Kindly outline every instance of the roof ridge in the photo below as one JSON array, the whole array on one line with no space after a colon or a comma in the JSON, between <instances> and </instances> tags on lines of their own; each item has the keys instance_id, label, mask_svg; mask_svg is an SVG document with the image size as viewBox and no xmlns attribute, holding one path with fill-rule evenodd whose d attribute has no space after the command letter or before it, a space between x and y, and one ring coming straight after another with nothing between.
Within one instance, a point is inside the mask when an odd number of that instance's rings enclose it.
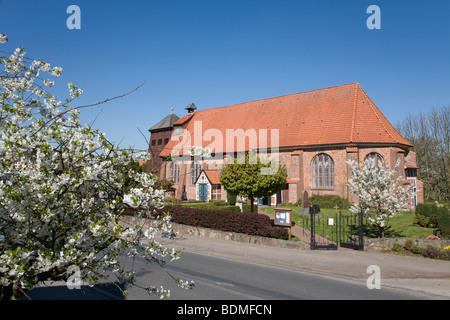
<instances>
[{"instance_id":1,"label":"roof ridge","mask_svg":"<svg viewBox=\"0 0 450 320\"><path fill-rule=\"evenodd\" d=\"M152 126L149 130L157 130L169 128L173 127L173 123L180 119L177 115L172 112L166 116L156 124ZM175 117L176 119L177 120L173 121Z\"/></svg>"},{"instance_id":2,"label":"roof ridge","mask_svg":"<svg viewBox=\"0 0 450 320\"><path fill-rule=\"evenodd\" d=\"M357 81L355 84L355 89L353 105L353 112L352 123L350 131L351 131L350 136L350 140L351 144L353 142L354 134L354 129L356 117L356 110L357 102L358 88L360 88L359 84Z\"/></svg>"},{"instance_id":3,"label":"roof ridge","mask_svg":"<svg viewBox=\"0 0 450 320\"><path fill-rule=\"evenodd\" d=\"M259 101L263 101L271 99L275 99L282 98L295 95L304 94L335 88L353 85L359 85L358 81L353 83L350 83L339 85L332 86L318 89L301 92L294 93L278 96L265 98L238 103L224 106L205 109L193 112L193 114L198 113L205 111L207 111L225 108L241 105L249 103L254 103Z\"/></svg>"},{"instance_id":4,"label":"roof ridge","mask_svg":"<svg viewBox=\"0 0 450 320\"><path fill-rule=\"evenodd\" d=\"M225 152L228 147L239 147L247 148L251 137L258 139L268 139L272 129L278 129L277 137L279 146L285 148L319 145L332 145L342 143L378 143L409 146L411 145L393 126L376 105L368 96L360 84L356 83L331 87L331 89L319 89L312 91L243 103L235 105L198 111L177 121L177 126L181 126L193 133L196 121L202 121L202 135L210 128L217 130L222 134L222 140L211 143L217 153ZM244 146L236 142L234 138L228 145L223 138L228 129L233 130L240 129L244 130ZM178 142L173 142L164 149L163 155L171 153L170 149L174 147ZM209 142L202 140L206 147ZM267 134L264 138L259 134ZM338 108L339 112L332 112Z\"/></svg>"}]
</instances>

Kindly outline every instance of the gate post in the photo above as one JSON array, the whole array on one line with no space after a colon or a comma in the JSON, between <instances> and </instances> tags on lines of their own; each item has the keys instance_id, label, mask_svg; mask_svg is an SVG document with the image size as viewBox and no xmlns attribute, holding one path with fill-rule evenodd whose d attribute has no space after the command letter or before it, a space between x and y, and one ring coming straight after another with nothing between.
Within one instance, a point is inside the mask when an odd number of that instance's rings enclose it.
<instances>
[{"instance_id":1,"label":"gate post","mask_svg":"<svg viewBox=\"0 0 450 320\"><path fill-rule=\"evenodd\" d=\"M309 208L311 224L311 241L310 246L311 250L315 250L316 248L315 233L315 214L318 214L320 211L320 207L316 204L314 204L309 207Z\"/></svg>"},{"instance_id":2,"label":"gate post","mask_svg":"<svg viewBox=\"0 0 450 320\"><path fill-rule=\"evenodd\" d=\"M315 250L315 225L314 210L313 212L312 206L309 207L310 221L310 248L311 250Z\"/></svg>"},{"instance_id":3,"label":"gate post","mask_svg":"<svg viewBox=\"0 0 450 320\"><path fill-rule=\"evenodd\" d=\"M363 209L361 209L360 212L359 216L360 220L359 232L360 250L363 251L364 251L364 228L363 213Z\"/></svg>"}]
</instances>

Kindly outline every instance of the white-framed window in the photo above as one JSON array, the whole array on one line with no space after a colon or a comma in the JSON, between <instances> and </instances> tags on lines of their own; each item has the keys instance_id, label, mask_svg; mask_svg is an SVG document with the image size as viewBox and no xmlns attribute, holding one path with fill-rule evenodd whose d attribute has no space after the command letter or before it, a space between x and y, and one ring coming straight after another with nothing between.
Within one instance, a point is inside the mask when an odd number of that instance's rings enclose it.
<instances>
[{"instance_id":1,"label":"white-framed window","mask_svg":"<svg viewBox=\"0 0 450 320\"><path fill-rule=\"evenodd\" d=\"M220 200L221 198L221 185L212 185L212 199L216 200Z\"/></svg>"}]
</instances>

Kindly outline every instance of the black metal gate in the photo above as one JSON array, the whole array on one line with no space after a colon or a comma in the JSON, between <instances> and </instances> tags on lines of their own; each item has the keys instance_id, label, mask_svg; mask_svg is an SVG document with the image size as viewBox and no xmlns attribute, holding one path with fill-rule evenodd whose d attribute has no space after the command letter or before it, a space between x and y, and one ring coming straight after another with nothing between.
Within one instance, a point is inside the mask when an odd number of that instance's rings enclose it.
<instances>
[{"instance_id":1,"label":"black metal gate","mask_svg":"<svg viewBox=\"0 0 450 320\"><path fill-rule=\"evenodd\" d=\"M339 246L345 248L349 248L357 250L364 250L363 229L363 218L362 214L351 214L339 212L333 215L321 215L319 205L312 205L309 209L309 215L304 215L301 218L301 226L303 230L303 241L309 241L311 250L325 249L330 250L337 250Z\"/></svg>"},{"instance_id":2,"label":"black metal gate","mask_svg":"<svg viewBox=\"0 0 450 320\"><path fill-rule=\"evenodd\" d=\"M357 250L364 250L364 228L363 213L362 211L356 214L353 213L349 214L345 214L339 213L339 245L342 247L349 248Z\"/></svg>"},{"instance_id":3,"label":"black metal gate","mask_svg":"<svg viewBox=\"0 0 450 320\"><path fill-rule=\"evenodd\" d=\"M310 239L311 250L323 249L332 250L338 250L338 236L337 215L334 217L322 217L320 214L320 209L318 205L312 205L310 208L310 213L311 241Z\"/></svg>"}]
</instances>

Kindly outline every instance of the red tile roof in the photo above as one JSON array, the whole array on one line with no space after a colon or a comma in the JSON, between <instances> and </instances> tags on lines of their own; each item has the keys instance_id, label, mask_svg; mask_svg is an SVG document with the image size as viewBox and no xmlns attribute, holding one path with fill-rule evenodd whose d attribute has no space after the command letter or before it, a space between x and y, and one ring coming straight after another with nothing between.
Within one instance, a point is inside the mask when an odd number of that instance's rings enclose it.
<instances>
[{"instance_id":1,"label":"red tile roof","mask_svg":"<svg viewBox=\"0 0 450 320\"><path fill-rule=\"evenodd\" d=\"M249 102L223 107L203 110L194 112L183 117L173 124L175 128L180 127L189 131L192 140L185 145L197 145L202 142L204 147L214 147L212 152L221 153L226 152L228 147L234 147L233 151L241 151L248 150L250 140L253 146L258 144L258 138L265 139L261 133L267 132L267 146L270 147L271 129L279 129L279 147L300 147L337 144L347 144L372 143L388 145L399 147L411 147L411 143L401 136L367 95L358 83L353 83L317 90ZM254 139L246 139L245 146L238 147L233 139L227 139L227 130L240 130L250 135L255 132ZM160 155L165 156L179 152L175 149L180 147L178 140L170 141ZM204 133L209 129L218 129L223 138L223 144L213 139L208 140ZM194 125L201 128L202 136L194 136ZM214 132L208 131L215 137Z\"/></svg>"},{"instance_id":2,"label":"red tile roof","mask_svg":"<svg viewBox=\"0 0 450 320\"><path fill-rule=\"evenodd\" d=\"M212 184L220 184L220 180L219 173L218 174L217 170L204 170L204 171L211 183Z\"/></svg>"},{"instance_id":3,"label":"red tile roof","mask_svg":"<svg viewBox=\"0 0 450 320\"><path fill-rule=\"evenodd\" d=\"M418 166L415 164L407 162L405 162L405 167L409 168L418 169Z\"/></svg>"}]
</instances>

